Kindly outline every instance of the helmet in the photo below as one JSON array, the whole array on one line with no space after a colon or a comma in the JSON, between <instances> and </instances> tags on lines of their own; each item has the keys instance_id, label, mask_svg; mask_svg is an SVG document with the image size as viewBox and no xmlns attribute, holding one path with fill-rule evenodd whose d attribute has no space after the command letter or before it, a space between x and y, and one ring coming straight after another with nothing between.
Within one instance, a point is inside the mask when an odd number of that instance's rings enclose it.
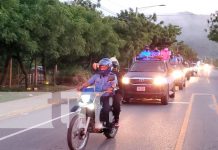
<instances>
[{"instance_id":1,"label":"helmet","mask_svg":"<svg viewBox=\"0 0 218 150\"><path fill-rule=\"evenodd\" d=\"M112 62L113 68L119 68L119 63L117 59L115 58L117 57L111 57L110 59Z\"/></svg>"},{"instance_id":2,"label":"helmet","mask_svg":"<svg viewBox=\"0 0 218 150\"><path fill-rule=\"evenodd\" d=\"M98 64L99 64L99 73L103 75L107 75L111 72L112 68L112 61L108 58L104 58L100 60Z\"/></svg>"}]
</instances>

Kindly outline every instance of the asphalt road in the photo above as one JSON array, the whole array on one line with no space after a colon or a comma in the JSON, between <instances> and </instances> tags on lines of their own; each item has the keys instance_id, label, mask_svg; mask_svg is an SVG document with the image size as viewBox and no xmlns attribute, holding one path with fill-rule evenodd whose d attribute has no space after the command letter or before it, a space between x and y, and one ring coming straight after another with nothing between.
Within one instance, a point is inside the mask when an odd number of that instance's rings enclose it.
<instances>
[{"instance_id":1,"label":"asphalt road","mask_svg":"<svg viewBox=\"0 0 218 150\"><path fill-rule=\"evenodd\" d=\"M218 71L214 70L209 77L202 74L198 77L193 77L186 83L187 87L181 91L177 90L175 98L170 100L169 105L162 105L157 101L138 101L122 105L122 109L119 129L117 135L114 139L106 139L103 134L91 134L87 145L86 150L218 150L218 107L217 103L218 95ZM67 126L69 119L69 108L74 104L64 104L50 108L39 110L36 111L0 121L0 150L66 150L68 149L66 137L67 133Z\"/></svg>"}]
</instances>

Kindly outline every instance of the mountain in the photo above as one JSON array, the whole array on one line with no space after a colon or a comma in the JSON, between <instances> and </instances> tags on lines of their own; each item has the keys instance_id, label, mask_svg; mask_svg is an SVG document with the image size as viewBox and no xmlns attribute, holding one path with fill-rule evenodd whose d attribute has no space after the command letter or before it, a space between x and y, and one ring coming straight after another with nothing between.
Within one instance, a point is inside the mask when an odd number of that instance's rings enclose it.
<instances>
[{"instance_id":1,"label":"mountain","mask_svg":"<svg viewBox=\"0 0 218 150\"><path fill-rule=\"evenodd\" d=\"M208 20L210 16L208 15L200 15L194 14L190 12L183 12L179 13L166 15L157 15L158 21L164 21L164 24L171 24L180 26L182 29L182 34L176 39L179 41L183 41L192 48L193 48L193 50L197 52L200 57L218 57L218 43L211 41L207 38L207 34L209 34L204 29L208 29L208 25L207 20Z\"/></svg>"}]
</instances>

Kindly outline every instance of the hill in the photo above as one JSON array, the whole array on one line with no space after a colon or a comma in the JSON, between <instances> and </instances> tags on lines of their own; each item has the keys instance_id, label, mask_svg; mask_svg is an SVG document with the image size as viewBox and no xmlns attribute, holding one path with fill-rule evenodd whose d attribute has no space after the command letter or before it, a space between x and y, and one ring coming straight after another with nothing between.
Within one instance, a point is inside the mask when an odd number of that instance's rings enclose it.
<instances>
[{"instance_id":1,"label":"hill","mask_svg":"<svg viewBox=\"0 0 218 150\"><path fill-rule=\"evenodd\" d=\"M165 15L158 15L158 21L164 21L165 24L170 24L177 25L181 27L182 27L182 34L176 39L179 41L183 41L197 52L200 57L202 58L206 56L207 57L218 57L218 43L211 41L207 38L207 32L205 32L205 29L208 29L208 25L207 20L208 20L210 16L208 15L198 15L188 12L181 12L181 13Z\"/></svg>"}]
</instances>

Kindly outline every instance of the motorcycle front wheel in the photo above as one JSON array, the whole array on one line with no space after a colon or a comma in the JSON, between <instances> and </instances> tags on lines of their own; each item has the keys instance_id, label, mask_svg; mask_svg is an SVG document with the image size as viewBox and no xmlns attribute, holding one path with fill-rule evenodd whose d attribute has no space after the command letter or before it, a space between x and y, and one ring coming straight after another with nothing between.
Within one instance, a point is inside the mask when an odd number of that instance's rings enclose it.
<instances>
[{"instance_id":1,"label":"motorcycle front wheel","mask_svg":"<svg viewBox=\"0 0 218 150\"><path fill-rule=\"evenodd\" d=\"M76 115L71 119L67 134L67 137L68 145L70 149L71 150L83 150L85 147L88 141L89 136L89 132L84 133L85 129L86 118L84 117L80 117L78 114Z\"/></svg>"}]
</instances>

